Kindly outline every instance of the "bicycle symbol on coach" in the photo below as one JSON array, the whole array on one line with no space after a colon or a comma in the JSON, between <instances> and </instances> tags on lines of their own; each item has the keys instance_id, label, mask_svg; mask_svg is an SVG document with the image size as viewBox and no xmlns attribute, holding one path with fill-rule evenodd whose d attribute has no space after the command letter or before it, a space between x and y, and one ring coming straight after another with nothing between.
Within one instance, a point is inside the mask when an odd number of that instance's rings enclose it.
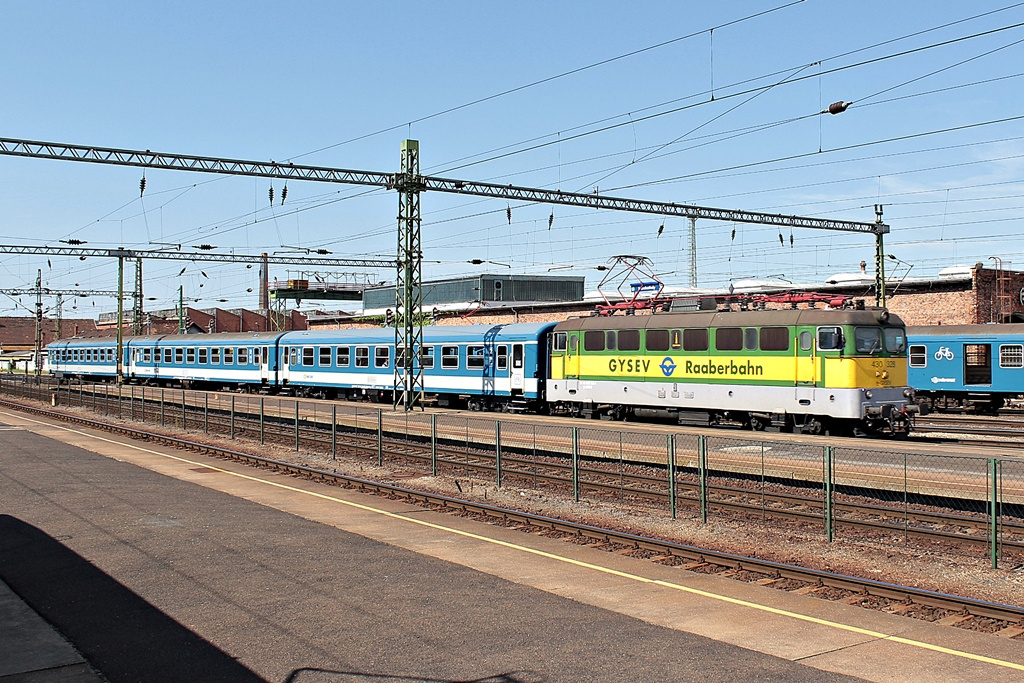
<instances>
[{"instance_id":1,"label":"bicycle symbol on coach","mask_svg":"<svg viewBox=\"0 0 1024 683\"><path fill-rule=\"evenodd\" d=\"M954 354L950 347L945 346L941 346L934 354L935 360L954 360Z\"/></svg>"}]
</instances>

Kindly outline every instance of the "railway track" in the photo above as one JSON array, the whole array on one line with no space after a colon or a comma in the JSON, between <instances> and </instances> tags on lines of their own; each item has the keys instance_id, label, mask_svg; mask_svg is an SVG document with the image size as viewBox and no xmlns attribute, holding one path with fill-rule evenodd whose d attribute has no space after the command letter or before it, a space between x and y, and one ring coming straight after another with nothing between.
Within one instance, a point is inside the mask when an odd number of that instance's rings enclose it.
<instances>
[{"instance_id":1,"label":"railway track","mask_svg":"<svg viewBox=\"0 0 1024 683\"><path fill-rule=\"evenodd\" d=\"M416 490L185 439L0 399L0 405L128 437L201 453L249 465L417 504L439 511L472 515L484 521L532 533L537 533L703 573L712 573L779 589L930 620L966 628L979 628L1017 638L1024 630L1024 607L990 602L710 550L608 528L603 528L500 507L481 502Z\"/></svg>"},{"instance_id":2,"label":"railway track","mask_svg":"<svg viewBox=\"0 0 1024 683\"><path fill-rule=\"evenodd\" d=\"M92 395L92 408L123 419L149 421L162 427L244 437L335 457L341 454L411 467L436 474L438 469L469 474L488 480L556 491L578 497L584 493L602 501L646 506L659 511L687 507L717 514L762 521L769 517L808 527L829 527L874 536L938 540L992 551L992 515L957 511L956 501L945 502L946 510L927 503L927 497L905 497L903 505L884 504L894 493L889 490L872 490L869 485L839 486L827 502L819 481L815 490L806 480L798 481L771 476L744 476L738 471L711 469L704 480L693 465L675 467L669 480L667 465L588 457L572 462L542 445L502 446L496 454L495 445L439 438L435 441L409 433L401 435L385 430L379 422L358 426L334 424L333 430L314 415L303 417L296 406L294 415L250 415L222 409L209 410L208 402L163 402L153 393L145 400L126 394L121 400L107 392ZM1024 507L1010 505L1001 509L999 550L1003 554L1024 553ZM89 407L89 393L79 397L83 407ZM339 433L344 439L339 451ZM960 506L969 509L967 500Z\"/></svg>"}]
</instances>

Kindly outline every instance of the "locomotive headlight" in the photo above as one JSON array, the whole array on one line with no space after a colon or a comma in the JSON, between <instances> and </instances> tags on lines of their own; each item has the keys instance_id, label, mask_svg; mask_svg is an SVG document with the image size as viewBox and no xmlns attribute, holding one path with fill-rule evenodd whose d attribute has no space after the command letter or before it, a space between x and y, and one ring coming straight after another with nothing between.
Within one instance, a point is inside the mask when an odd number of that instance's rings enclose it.
<instances>
[{"instance_id":1,"label":"locomotive headlight","mask_svg":"<svg viewBox=\"0 0 1024 683\"><path fill-rule=\"evenodd\" d=\"M870 390L866 390L865 392L865 396L868 400L873 398L873 392Z\"/></svg>"}]
</instances>

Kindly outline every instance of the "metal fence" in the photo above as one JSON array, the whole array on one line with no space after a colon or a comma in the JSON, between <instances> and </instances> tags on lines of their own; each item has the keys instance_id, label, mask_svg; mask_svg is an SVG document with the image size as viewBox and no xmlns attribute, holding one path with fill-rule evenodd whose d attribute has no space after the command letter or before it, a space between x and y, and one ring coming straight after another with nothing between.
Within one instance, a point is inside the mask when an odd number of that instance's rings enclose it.
<instances>
[{"instance_id":1,"label":"metal fence","mask_svg":"<svg viewBox=\"0 0 1024 683\"><path fill-rule=\"evenodd\" d=\"M903 453L862 445L822 445L763 438L749 432L698 434L582 426L438 412L396 412L371 404L328 402L254 395L227 395L157 387L101 385L47 386L0 378L0 394L89 410L106 417L155 424L166 429L219 434L336 458L341 448L374 464L413 474L442 475L567 496L573 500L618 504L659 516L687 515L704 522L715 519L787 526L821 534L830 542L837 536L886 545L942 542L997 565L1001 557L1024 557L1024 461L1009 458Z\"/></svg>"}]
</instances>

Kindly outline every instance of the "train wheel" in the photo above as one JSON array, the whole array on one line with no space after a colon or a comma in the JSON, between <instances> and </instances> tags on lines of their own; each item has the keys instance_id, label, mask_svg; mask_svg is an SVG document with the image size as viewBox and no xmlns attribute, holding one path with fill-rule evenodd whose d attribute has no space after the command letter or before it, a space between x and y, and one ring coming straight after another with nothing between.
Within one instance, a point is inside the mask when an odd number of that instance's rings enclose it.
<instances>
[{"instance_id":1,"label":"train wheel","mask_svg":"<svg viewBox=\"0 0 1024 683\"><path fill-rule=\"evenodd\" d=\"M765 431L768 425L769 425L769 421L762 417L754 415L752 415L749 420L750 428L754 431Z\"/></svg>"},{"instance_id":2,"label":"train wheel","mask_svg":"<svg viewBox=\"0 0 1024 683\"><path fill-rule=\"evenodd\" d=\"M613 407L609 414L612 420L617 421L625 421L627 415L627 411L626 407L620 404Z\"/></svg>"}]
</instances>

